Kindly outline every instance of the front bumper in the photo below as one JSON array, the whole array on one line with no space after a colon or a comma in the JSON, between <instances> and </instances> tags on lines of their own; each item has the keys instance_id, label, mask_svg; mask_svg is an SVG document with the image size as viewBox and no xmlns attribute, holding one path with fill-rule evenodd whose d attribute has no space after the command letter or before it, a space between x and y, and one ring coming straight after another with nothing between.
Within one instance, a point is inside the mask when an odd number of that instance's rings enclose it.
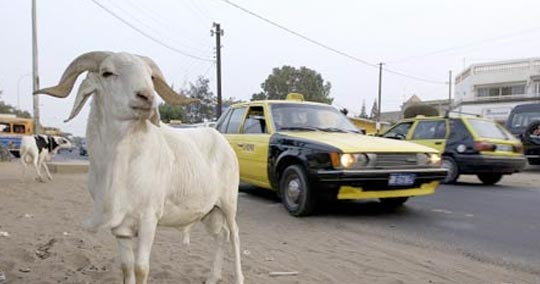
<instances>
[{"instance_id":1,"label":"front bumper","mask_svg":"<svg viewBox=\"0 0 540 284\"><path fill-rule=\"evenodd\" d=\"M499 156L477 155L456 155L454 158L459 167L460 173L467 174L489 173L510 174L521 171L526 165L526 157L503 157Z\"/></svg>"},{"instance_id":2,"label":"front bumper","mask_svg":"<svg viewBox=\"0 0 540 284\"><path fill-rule=\"evenodd\" d=\"M440 181L446 177L447 173L447 169L437 168L425 168L421 169L377 170L319 170L315 173L318 186L339 188L338 199L358 199L381 198L424 195L433 193ZM409 175L414 175L414 183L406 185L389 185L390 176L394 174Z\"/></svg>"}]
</instances>

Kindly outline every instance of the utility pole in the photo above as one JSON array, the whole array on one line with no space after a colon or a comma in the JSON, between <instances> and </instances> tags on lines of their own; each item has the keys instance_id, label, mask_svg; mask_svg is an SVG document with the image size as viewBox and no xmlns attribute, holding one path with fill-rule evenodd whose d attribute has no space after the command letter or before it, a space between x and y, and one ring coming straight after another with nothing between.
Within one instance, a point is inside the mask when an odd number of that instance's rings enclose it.
<instances>
[{"instance_id":1,"label":"utility pole","mask_svg":"<svg viewBox=\"0 0 540 284\"><path fill-rule=\"evenodd\" d=\"M36 7L36 0L32 0L32 49L33 71L33 92L37 91L39 88L38 61L37 38L37 30ZM39 95L33 95L33 128L34 134L40 134L40 127L39 104Z\"/></svg>"},{"instance_id":2,"label":"utility pole","mask_svg":"<svg viewBox=\"0 0 540 284\"><path fill-rule=\"evenodd\" d=\"M378 94L377 113L377 122L376 124L377 132L379 132L381 127L380 123L381 121L381 101L382 83L382 68L383 62L379 63L379 75Z\"/></svg>"},{"instance_id":3,"label":"utility pole","mask_svg":"<svg viewBox=\"0 0 540 284\"><path fill-rule=\"evenodd\" d=\"M452 110L451 109L452 95L451 96L452 88L452 72L450 69L449 74L449 85L448 102L448 111Z\"/></svg>"},{"instance_id":4,"label":"utility pole","mask_svg":"<svg viewBox=\"0 0 540 284\"><path fill-rule=\"evenodd\" d=\"M216 115L218 120L221 115L222 109L222 105L221 82L221 42L220 44L221 39L220 38L224 35L224 31L220 28L220 24L218 23L213 23L213 27L216 29L211 31L211 36L215 35L216 37L216 56L217 78L217 111Z\"/></svg>"}]
</instances>

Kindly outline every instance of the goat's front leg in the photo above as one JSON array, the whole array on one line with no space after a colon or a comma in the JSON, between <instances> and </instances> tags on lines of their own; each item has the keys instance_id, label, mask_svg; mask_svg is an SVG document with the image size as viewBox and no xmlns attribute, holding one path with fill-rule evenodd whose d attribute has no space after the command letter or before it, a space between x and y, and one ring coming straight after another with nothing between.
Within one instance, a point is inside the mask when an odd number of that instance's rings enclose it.
<instances>
[{"instance_id":1,"label":"goat's front leg","mask_svg":"<svg viewBox=\"0 0 540 284\"><path fill-rule=\"evenodd\" d=\"M42 165L46 172L47 176L50 181L52 181L52 177L47 165L45 161L44 162L43 160Z\"/></svg>"},{"instance_id":2,"label":"goat's front leg","mask_svg":"<svg viewBox=\"0 0 540 284\"><path fill-rule=\"evenodd\" d=\"M143 220L142 219L139 225L138 236L138 243L136 259L135 268L136 284L147 284L149 273L149 260L154 239L157 225L157 219L152 216L145 216Z\"/></svg>"},{"instance_id":3,"label":"goat's front leg","mask_svg":"<svg viewBox=\"0 0 540 284\"><path fill-rule=\"evenodd\" d=\"M133 245L133 241L131 237L118 236L117 238L118 251L121 264L121 267L123 275L123 284L135 284L134 260Z\"/></svg>"},{"instance_id":4,"label":"goat's front leg","mask_svg":"<svg viewBox=\"0 0 540 284\"><path fill-rule=\"evenodd\" d=\"M34 157L33 162L36 172L37 176L38 176L37 180L41 182L44 182L43 178L41 174L41 165L43 161L43 160L40 155L39 157Z\"/></svg>"}]
</instances>

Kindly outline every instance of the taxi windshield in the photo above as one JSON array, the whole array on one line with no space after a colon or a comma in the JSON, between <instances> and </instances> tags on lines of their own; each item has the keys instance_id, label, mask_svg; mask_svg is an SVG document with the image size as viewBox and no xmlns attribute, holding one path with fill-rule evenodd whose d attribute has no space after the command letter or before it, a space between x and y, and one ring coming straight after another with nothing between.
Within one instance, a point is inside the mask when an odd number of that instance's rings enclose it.
<instances>
[{"instance_id":1,"label":"taxi windshield","mask_svg":"<svg viewBox=\"0 0 540 284\"><path fill-rule=\"evenodd\" d=\"M294 104L280 103L271 105L271 111L276 131L284 130L291 131L316 131L339 132L351 132L360 133L359 131L345 115L335 108L329 105L301 104Z\"/></svg>"}]
</instances>

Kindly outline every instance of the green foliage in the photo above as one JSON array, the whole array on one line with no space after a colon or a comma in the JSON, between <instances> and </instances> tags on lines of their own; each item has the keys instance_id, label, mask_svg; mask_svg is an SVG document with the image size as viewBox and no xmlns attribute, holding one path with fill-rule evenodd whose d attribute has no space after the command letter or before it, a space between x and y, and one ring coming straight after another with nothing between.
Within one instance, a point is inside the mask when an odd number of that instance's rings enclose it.
<instances>
[{"instance_id":1,"label":"green foliage","mask_svg":"<svg viewBox=\"0 0 540 284\"><path fill-rule=\"evenodd\" d=\"M0 101L0 113L7 114L14 114L18 117L25 118L31 118L31 114L27 111L25 111L18 109L15 107L5 103L2 101Z\"/></svg>"},{"instance_id":2,"label":"green foliage","mask_svg":"<svg viewBox=\"0 0 540 284\"><path fill-rule=\"evenodd\" d=\"M373 103L371 111L370 116L369 118L373 120L378 120L378 109L377 102L378 101L374 100L374 103Z\"/></svg>"},{"instance_id":3,"label":"green foliage","mask_svg":"<svg viewBox=\"0 0 540 284\"><path fill-rule=\"evenodd\" d=\"M366 109L365 100L363 100L361 110L361 112L358 117L360 118L364 118L367 119L368 117L367 112L366 114Z\"/></svg>"},{"instance_id":4,"label":"green foliage","mask_svg":"<svg viewBox=\"0 0 540 284\"><path fill-rule=\"evenodd\" d=\"M186 107L187 111L186 116L188 121L192 123L197 123L202 122L205 120L212 121L215 117L215 111L217 103L217 99L215 95L210 91L209 84L209 80L201 76L197 80L194 85L192 82L189 89L184 93L192 98L200 99L200 103L190 105Z\"/></svg>"},{"instance_id":5,"label":"green foliage","mask_svg":"<svg viewBox=\"0 0 540 284\"><path fill-rule=\"evenodd\" d=\"M269 75L265 82L261 84L262 92L253 94L251 100L255 100L276 99L281 100L286 98L287 94L294 92L303 94L306 101L312 101L332 104L333 98L329 97L331 86L331 82L325 82L320 73L305 67L300 67L299 69L289 66L284 66L280 68L274 68L272 74Z\"/></svg>"},{"instance_id":6,"label":"green foliage","mask_svg":"<svg viewBox=\"0 0 540 284\"><path fill-rule=\"evenodd\" d=\"M160 103L158 107L160 114L161 120L165 122L165 123L169 123L172 120L179 120L183 121L185 118L185 114L186 112L183 106L169 105L171 104L164 103Z\"/></svg>"}]
</instances>

